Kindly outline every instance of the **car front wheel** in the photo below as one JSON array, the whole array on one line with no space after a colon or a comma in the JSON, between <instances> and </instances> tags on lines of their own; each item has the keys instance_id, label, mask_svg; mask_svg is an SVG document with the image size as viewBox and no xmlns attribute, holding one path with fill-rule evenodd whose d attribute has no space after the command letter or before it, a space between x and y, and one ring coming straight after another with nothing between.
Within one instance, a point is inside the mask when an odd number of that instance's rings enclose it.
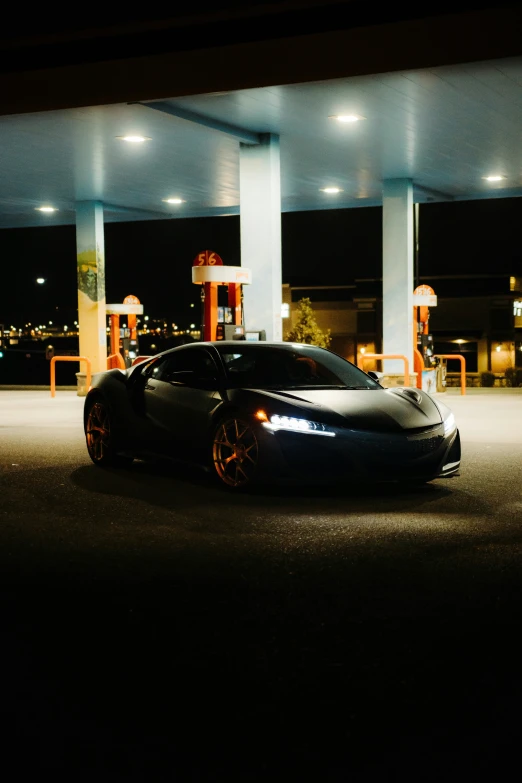
<instances>
[{"instance_id":1,"label":"car front wheel","mask_svg":"<svg viewBox=\"0 0 522 783\"><path fill-rule=\"evenodd\" d=\"M218 425L214 433L212 448L212 456L214 469L217 476L226 486L232 489L243 489L253 481L258 467L259 447L255 432L249 423L242 418L232 416L221 421Z\"/></svg>"},{"instance_id":2,"label":"car front wheel","mask_svg":"<svg viewBox=\"0 0 522 783\"><path fill-rule=\"evenodd\" d=\"M94 464L101 466L126 467L132 463L132 458L118 455L115 446L114 438L111 429L111 418L107 405L101 399L95 399L87 413L85 429L87 449L90 457Z\"/></svg>"}]
</instances>

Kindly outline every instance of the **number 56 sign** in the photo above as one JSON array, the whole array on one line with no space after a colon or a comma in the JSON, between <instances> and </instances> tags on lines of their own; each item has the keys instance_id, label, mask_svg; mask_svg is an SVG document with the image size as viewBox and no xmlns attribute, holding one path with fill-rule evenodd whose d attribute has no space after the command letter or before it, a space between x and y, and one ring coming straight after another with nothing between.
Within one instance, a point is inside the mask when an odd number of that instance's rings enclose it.
<instances>
[{"instance_id":1,"label":"number 56 sign","mask_svg":"<svg viewBox=\"0 0 522 783\"><path fill-rule=\"evenodd\" d=\"M205 250L197 255L193 262L193 266L216 266L214 265L222 266L223 264L221 257L217 253L207 250Z\"/></svg>"}]
</instances>

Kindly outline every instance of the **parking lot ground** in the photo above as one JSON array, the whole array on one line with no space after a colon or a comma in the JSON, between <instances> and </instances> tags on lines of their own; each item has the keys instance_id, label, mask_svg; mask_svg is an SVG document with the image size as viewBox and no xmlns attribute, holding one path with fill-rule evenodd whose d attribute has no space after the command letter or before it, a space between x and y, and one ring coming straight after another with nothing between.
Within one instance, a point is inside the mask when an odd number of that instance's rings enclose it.
<instances>
[{"instance_id":1,"label":"parking lot ground","mask_svg":"<svg viewBox=\"0 0 522 783\"><path fill-rule=\"evenodd\" d=\"M501 769L519 755L522 639L522 394L447 396L461 429L463 452L461 476L418 488L265 488L235 497L215 487L203 476L187 469L136 462L129 471L101 470L90 463L84 447L81 418L83 401L72 392L0 392L0 642L2 653L3 766L6 780L24 780L36 773L55 779L183 781L218 780L476 780L507 779Z\"/></svg>"}]
</instances>

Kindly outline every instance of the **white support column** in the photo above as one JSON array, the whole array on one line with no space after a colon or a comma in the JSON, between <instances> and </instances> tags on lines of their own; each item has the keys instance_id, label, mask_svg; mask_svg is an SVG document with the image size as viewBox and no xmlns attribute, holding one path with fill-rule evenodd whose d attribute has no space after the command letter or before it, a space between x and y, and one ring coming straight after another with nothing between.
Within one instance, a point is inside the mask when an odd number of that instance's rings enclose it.
<instances>
[{"instance_id":1,"label":"white support column","mask_svg":"<svg viewBox=\"0 0 522 783\"><path fill-rule=\"evenodd\" d=\"M408 179L391 179L383 182L383 354L402 354L408 358L410 373L413 372L413 247L414 242L413 207L413 194L412 181ZM404 365L403 361L387 360L384 366L385 373L404 373Z\"/></svg>"},{"instance_id":2,"label":"white support column","mask_svg":"<svg viewBox=\"0 0 522 783\"><path fill-rule=\"evenodd\" d=\"M279 136L266 133L259 145L240 144L240 210L241 256L242 264L252 269L252 285L244 288L245 325L249 331L266 330L266 341L282 341L281 305L282 301L281 220L280 165Z\"/></svg>"},{"instance_id":3,"label":"white support column","mask_svg":"<svg viewBox=\"0 0 522 783\"><path fill-rule=\"evenodd\" d=\"M77 202L76 207L77 269L78 289L78 311L80 355L88 357L91 361L93 374L107 369L107 348L105 282L103 204L97 202Z\"/></svg>"}]
</instances>

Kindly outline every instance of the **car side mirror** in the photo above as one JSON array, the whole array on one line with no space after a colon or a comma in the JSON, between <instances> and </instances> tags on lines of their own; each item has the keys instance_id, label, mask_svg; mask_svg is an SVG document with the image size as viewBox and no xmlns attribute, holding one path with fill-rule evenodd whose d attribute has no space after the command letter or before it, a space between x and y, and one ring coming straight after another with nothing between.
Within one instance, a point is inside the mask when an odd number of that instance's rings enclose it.
<instances>
[{"instance_id":1,"label":"car side mirror","mask_svg":"<svg viewBox=\"0 0 522 783\"><path fill-rule=\"evenodd\" d=\"M372 371L368 371L368 375L373 379L378 382L382 379L384 374L381 372Z\"/></svg>"}]
</instances>

